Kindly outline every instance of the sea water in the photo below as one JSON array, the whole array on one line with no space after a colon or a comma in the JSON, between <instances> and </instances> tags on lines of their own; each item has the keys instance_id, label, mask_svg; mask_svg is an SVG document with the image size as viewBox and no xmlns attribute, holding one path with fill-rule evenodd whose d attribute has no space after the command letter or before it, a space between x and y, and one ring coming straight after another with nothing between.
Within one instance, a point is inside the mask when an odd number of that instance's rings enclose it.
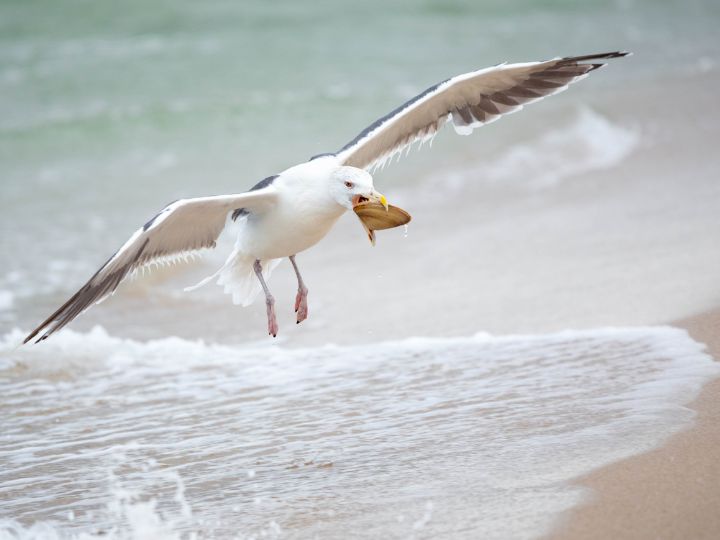
<instances>
[{"instance_id":1,"label":"sea water","mask_svg":"<svg viewBox=\"0 0 720 540\"><path fill-rule=\"evenodd\" d=\"M178 538L430 538L435 537L530 538L549 530L554 515L581 500L582 491L566 482L590 469L653 447L693 417L683 405L719 368L683 330L661 327L567 332L537 336L419 338L355 347L330 346L289 350L279 346L232 347L168 338L143 343L109 336L99 328L85 334L66 331L42 348L16 350L17 332L4 338L0 368L3 428L0 456L0 499L5 520L0 520L0 537Z\"/></svg>"}]
</instances>

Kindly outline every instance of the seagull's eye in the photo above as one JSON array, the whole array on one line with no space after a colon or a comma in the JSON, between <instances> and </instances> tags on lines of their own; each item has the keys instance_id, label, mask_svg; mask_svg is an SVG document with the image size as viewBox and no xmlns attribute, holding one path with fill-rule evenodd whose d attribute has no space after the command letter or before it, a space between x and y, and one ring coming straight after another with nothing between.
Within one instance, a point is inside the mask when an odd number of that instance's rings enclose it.
<instances>
[{"instance_id":1,"label":"seagull's eye","mask_svg":"<svg viewBox=\"0 0 720 540\"><path fill-rule=\"evenodd\" d=\"M352 189L354 186L354 184L353 183L349 181L345 181L344 183L345 185L348 189Z\"/></svg>"}]
</instances>

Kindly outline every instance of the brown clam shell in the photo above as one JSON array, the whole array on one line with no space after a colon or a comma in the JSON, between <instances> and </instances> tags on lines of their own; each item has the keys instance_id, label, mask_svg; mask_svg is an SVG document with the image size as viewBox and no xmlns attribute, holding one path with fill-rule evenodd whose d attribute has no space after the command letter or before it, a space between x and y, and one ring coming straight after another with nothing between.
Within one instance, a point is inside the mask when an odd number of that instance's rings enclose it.
<instances>
[{"instance_id":1,"label":"brown clam shell","mask_svg":"<svg viewBox=\"0 0 720 540\"><path fill-rule=\"evenodd\" d=\"M375 235L373 231L394 228L408 223L412 220L410 214L401 208L391 205L386 210L384 206L377 202L368 202L357 205L353 209L360 220L372 244L375 245Z\"/></svg>"}]
</instances>

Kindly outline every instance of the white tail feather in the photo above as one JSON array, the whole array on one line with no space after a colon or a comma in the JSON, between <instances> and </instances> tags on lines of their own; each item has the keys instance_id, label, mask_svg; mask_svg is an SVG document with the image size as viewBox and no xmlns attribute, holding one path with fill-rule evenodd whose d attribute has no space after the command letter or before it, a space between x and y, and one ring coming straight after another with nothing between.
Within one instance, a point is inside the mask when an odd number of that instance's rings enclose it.
<instances>
[{"instance_id":1,"label":"white tail feather","mask_svg":"<svg viewBox=\"0 0 720 540\"><path fill-rule=\"evenodd\" d=\"M262 289L253 267L255 258L241 251L236 247L223 265L218 271L204 279L195 285L184 289L186 291L191 291L203 286L217 278L217 284L223 286L225 294L232 294L233 304L239 304L243 306L250 306ZM273 270L282 259L261 260L263 277L267 282Z\"/></svg>"}]
</instances>

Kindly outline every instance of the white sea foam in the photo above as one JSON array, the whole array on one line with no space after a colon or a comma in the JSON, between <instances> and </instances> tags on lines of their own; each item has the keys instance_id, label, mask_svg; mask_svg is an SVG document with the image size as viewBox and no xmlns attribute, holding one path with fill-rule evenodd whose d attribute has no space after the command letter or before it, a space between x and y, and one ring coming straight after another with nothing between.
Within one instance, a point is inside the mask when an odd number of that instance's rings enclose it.
<instances>
[{"instance_id":1,"label":"white sea foam","mask_svg":"<svg viewBox=\"0 0 720 540\"><path fill-rule=\"evenodd\" d=\"M640 141L640 135L637 129L617 124L591 109L585 108L580 110L575 120L568 126L550 131L534 142L514 146L497 160L488 165L486 174L489 179L497 181L515 180L519 178L527 178L536 185L541 186L554 185L565 179L589 171L612 168L629 156L637 147Z\"/></svg>"},{"instance_id":2,"label":"white sea foam","mask_svg":"<svg viewBox=\"0 0 720 540\"><path fill-rule=\"evenodd\" d=\"M7 537L77 538L100 532L111 538L255 537L288 534L299 538L323 536L406 538L420 530L430 535L461 530L483 538L533 538L548 530L557 514L580 501L583 492L567 482L594 468L650 448L691 421L692 412L683 407L708 378L718 375L718 367L683 330L662 327L569 331L550 335L447 338L419 338L362 346L291 349L275 346L234 347L173 338L141 342L112 337L99 327L86 334L66 330L39 346L16 348L24 332L7 334L0 344L0 380L7 443L0 454L0 499L16 521L1 523Z\"/></svg>"},{"instance_id":3,"label":"white sea foam","mask_svg":"<svg viewBox=\"0 0 720 540\"><path fill-rule=\"evenodd\" d=\"M124 488L115 471L112 467L108 472L107 483L109 497L106 505L93 513L93 519L99 523L108 523L107 527L90 527L84 532L71 531L75 518L75 512L71 510L67 512L64 520L54 520L37 522L30 525L25 525L15 519L0 519L0 540L91 540L96 539L119 540L179 540L196 538L197 534L193 532L182 532L183 528L191 523L192 513L185 497L184 483L176 472L156 474L148 488L169 488L175 490L171 505L162 511L158 509L158 500L154 496ZM112 457L117 463L116 468L121 467L125 461L124 452L118 452ZM156 463L148 462L144 472L155 472Z\"/></svg>"},{"instance_id":4,"label":"white sea foam","mask_svg":"<svg viewBox=\"0 0 720 540\"><path fill-rule=\"evenodd\" d=\"M522 183L537 188L553 186L565 180L591 171L608 169L616 166L633 153L639 146L641 138L639 129L614 122L589 108L579 109L573 120L566 125L555 128L536 138L522 142L515 142L496 158L463 169L448 176L449 187L464 190L469 182L476 183L478 178L492 182L517 184Z\"/></svg>"}]
</instances>

